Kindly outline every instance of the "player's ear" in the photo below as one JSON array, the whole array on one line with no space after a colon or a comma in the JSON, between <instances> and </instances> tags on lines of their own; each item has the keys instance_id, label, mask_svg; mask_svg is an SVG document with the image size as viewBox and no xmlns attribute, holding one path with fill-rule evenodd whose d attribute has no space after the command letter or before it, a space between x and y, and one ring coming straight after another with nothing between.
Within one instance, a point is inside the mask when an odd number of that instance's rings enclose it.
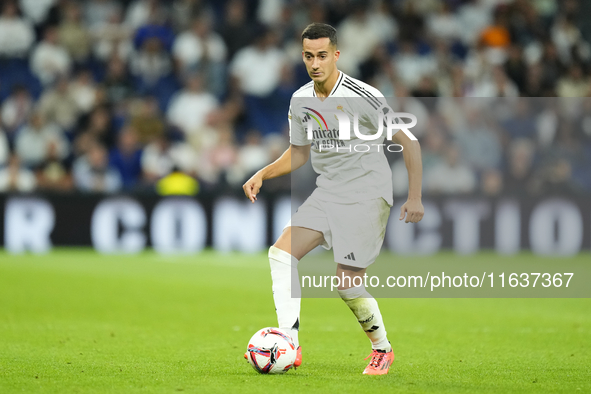
<instances>
[{"instance_id":1,"label":"player's ear","mask_svg":"<svg viewBox=\"0 0 591 394\"><path fill-rule=\"evenodd\" d=\"M336 61L338 60L340 55L340 51L338 50L336 50L335 53L335 61Z\"/></svg>"}]
</instances>

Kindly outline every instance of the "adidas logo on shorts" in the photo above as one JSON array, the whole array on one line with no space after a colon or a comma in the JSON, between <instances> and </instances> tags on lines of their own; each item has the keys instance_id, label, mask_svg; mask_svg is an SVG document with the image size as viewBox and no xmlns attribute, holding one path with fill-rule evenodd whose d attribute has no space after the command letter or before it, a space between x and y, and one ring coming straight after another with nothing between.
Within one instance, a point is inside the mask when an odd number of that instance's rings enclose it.
<instances>
[{"instance_id":1,"label":"adidas logo on shorts","mask_svg":"<svg viewBox=\"0 0 591 394\"><path fill-rule=\"evenodd\" d=\"M353 252L348 255L343 258L350 260L355 261L355 257Z\"/></svg>"}]
</instances>

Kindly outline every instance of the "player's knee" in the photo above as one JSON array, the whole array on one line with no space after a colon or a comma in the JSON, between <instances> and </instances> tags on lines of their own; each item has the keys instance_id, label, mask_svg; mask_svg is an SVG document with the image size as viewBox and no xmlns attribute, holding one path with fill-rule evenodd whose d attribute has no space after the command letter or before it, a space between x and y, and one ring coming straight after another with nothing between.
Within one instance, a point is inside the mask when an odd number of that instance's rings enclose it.
<instances>
[{"instance_id":1,"label":"player's knee","mask_svg":"<svg viewBox=\"0 0 591 394\"><path fill-rule=\"evenodd\" d=\"M270 248L276 248L291 254L291 227L286 227L281 235L277 240L273 246Z\"/></svg>"}]
</instances>

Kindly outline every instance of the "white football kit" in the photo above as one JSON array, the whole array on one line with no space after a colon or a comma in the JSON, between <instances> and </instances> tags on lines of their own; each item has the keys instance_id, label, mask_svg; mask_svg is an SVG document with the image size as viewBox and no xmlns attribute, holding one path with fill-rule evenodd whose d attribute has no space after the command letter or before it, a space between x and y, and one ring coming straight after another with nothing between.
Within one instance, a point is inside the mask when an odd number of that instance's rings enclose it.
<instances>
[{"instance_id":1,"label":"white football kit","mask_svg":"<svg viewBox=\"0 0 591 394\"><path fill-rule=\"evenodd\" d=\"M319 175L316 181L317 187L312 194L299 208L287 225L309 228L324 233L323 247L327 249L333 248L335 262L356 267L365 268L374 262L381 249L392 204L392 174L384 152L385 125L381 136L376 136L380 126L380 113L385 114L392 111L378 90L341 72L329 97L322 100L316 97L313 81L303 86L293 94L289 110L290 144L300 146L311 144L311 160L314 171ZM338 111L342 111L351 120L350 139L340 139ZM377 139L367 140L359 138L354 131L353 121L357 117L359 134ZM308 128L311 124L311 135L308 137Z\"/></svg>"}]
</instances>

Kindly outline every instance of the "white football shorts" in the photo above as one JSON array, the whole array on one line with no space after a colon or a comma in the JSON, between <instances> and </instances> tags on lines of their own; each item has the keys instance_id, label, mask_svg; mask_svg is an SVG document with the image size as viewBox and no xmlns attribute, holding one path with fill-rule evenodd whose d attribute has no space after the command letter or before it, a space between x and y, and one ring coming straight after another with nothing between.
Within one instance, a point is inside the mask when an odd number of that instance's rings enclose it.
<instances>
[{"instance_id":1,"label":"white football shorts","mask_svg":"<svg viewBox=\"0 0 591 394\"><path fill-rule=\"evenodd\" d=\"M379 198L355 203L345 204L319 200L312 195L301 205L285 227L293 226L307 228L321 232L324 237L324 242L321 246L328 250L333 248L335 262L346 265L361 268L365 268L371 265L379 255L383 242L390 212L390 206L383 198Z\"/></svg>"}]
</instances>

